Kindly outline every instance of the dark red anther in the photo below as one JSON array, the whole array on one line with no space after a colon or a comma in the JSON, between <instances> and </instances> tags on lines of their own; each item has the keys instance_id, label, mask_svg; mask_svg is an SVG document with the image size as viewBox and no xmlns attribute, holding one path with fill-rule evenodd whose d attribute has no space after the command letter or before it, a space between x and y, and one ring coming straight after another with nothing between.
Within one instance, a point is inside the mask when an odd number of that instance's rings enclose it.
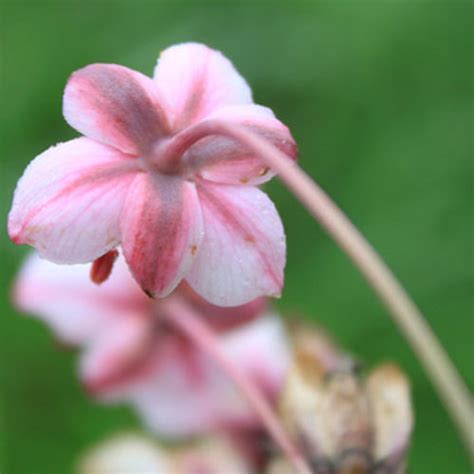
<instances>
[{"instance_id":1,"label":"dark red anther","mask_svg":"<svg viewBox=\"0 0 474 474\"><path fill-rule=\"evenodd\" d=\"M95 260L92 264L90 272L90 278L95 284L100 284L107 280L111 273L115 261L118 256L118 250L111 250L105 254Z\"/></svg>"}]
</instances>

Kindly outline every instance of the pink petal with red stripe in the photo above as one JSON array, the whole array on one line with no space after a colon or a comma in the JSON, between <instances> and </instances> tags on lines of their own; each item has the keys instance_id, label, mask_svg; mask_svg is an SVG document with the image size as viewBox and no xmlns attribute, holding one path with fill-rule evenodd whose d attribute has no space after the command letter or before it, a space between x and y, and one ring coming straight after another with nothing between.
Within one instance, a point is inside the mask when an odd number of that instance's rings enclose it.
<instances>
[{"instance_id":1,"label":"pink petal with red stripe","mask_svg":"<svg viewBox=\"0 0 474 474\"><path fill-rule=\"evenodd\" d=\"M200 140L190 148L185 155L191 167L194 167L203 178L216 182L230 184L249 184L254 185L263 183L272 178L274 174L261 159L235 140L224 136L212 135ZM206 118L210 120L214 119L241 126L245 128L271 143L282 151L292 160L296 160L298 151L296 144L288 128L276 118L270 109L257 105L249 104L247 105L236 105L223 107L214 112Z\"/></svg>"},{"instance_id":2,"label":"pink petal with red stripe","mask_svg":"<svg viewBox=\"0 0 474 474\"><path fill-rule=\"evenodd\" d=\"M195 43L184 43L169 48L161 53L154 74L154 80L162 95L170 106L173 130L177 131L197 122L218 108L230 104L246 104L252 102L251 90L246 82L236 70L232 64L223 54L204 45Z\"/></svg>"},{"instance_id":3,"label":"pink petal with red stripe","mask_svg":"<svg viewBox=\"0 0 474 474\"><path fill-rule=\"evenodd\" d=\"M156 140L170 132L162 101L159 97L159 93L153 81L147 76L122 66L111 64L92 64L81 69L72 74L65 89L63 105L63 112L67 122L74 128L88 137L113 146L125 153L134 154L146 153L153 145Z\"/></svg>"},{"instance_id":4,"label":"pink petal with red stripe","mask_svg":"<svg viewBox=\"0 0 474 474\"><path fill-rule=\"evenodd\" d=\"M32 253L25 262L15 283L13 297L15 304L20 310L37 316L51 327L59 339L66 344L83 344L102 331L106 331L123 317L131 312L145 312L150 310L150 301L134 281L123 259L119 258L115 264L113 274L100 287L89 280L90 264L74 265L57 265L40 258L36 253Z\"/></svg>"},{"instance_id":5,"label":"pink petal with red stripe","mask_svg":"<svg viewBox=\"0 0 474 474\"><path fill-rule=\"evenodd\" d=\"M135 278L146 292L156 297L166 296L175 288L190 268L199 251L203 234L202 214L195 185L177 177L160 175L156 173L140 173L134 180L129 190L121 219L122 245L125 257Z\"/></svg>"},{"instance_id":6,"label":"pink petal with red stripe","mask_svg":"<svg viewBox=\"0 0 474 474\"><path fill-rule=\"evenodd\" d=\"M128 387L139 375L143 367L148 361L150 353L154 350L153 321L144 315L131 313L125 317L123 316L119 319L105 331L100 332L88 342L80 362L80 374L87 390L94 395L112 399L117 396L117 387Z\"/></svg>"},{"instance_id":7,"label":"pink petal with red stripe","mask_svg":"<svg viewBox=\"0 0 474 474\"><path fill-rule=\"evenodd\" d=\"M204 217L205 236L196 259L186 279L193 289L211 303L223 306L232 306L246 303L261 295L279 296L283 283L283 273L286 257L286 241L282 224L274 205L267 195L257 188L248 186L215 185L210 183L198 186L198 190Z\"/></svg>"},{"instance_id":8,"label":"pink petal with red stripe","mask_svg":"<svg viewBox=\"0 0 474 474\"><path fill-rule=\"evenodd\" d=\"M26 243L35 247L45 259L58 263L80 263L93 261L116 246L120 241L119 218L126 193L136 170L136 162L115 150L86 138L79 138L53 147L43 153L30 163L16 188L12 208L9 215L8 230L10 236L15 243Z\"/></svg>"},{"instance_id":9,"label":"pink petal with red stripe","mask_svg":"<svg viewBox=\"0 0 474 474\"><path fill-rule=\"evenodd\" d=\"M199 348L190 343L184 342L180 347L179 340L170 337L169 341L161 341L157 369L150 377L134 390L131 397L140 414L148 426L159 435L174 438L193 435L227 427L242 428L258 427L260 423L253 410L239 392L226 373ZM261 388L264 395L273 401L282 384L288 363L288 343L283 326L276 316L268 315L243 325L238 329L223 333L220 340L223 348L236 362L247 375Z\"/></svg>"}]
</instances>

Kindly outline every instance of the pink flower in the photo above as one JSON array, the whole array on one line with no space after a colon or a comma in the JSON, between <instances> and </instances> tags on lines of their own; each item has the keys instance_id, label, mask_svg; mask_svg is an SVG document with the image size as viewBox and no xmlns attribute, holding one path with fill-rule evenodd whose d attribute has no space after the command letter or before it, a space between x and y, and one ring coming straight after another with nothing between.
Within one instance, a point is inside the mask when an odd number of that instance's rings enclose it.
<instances>
[{"instance_id":1,"label":"pink flower","mask_svg":"<svg viewBox=\"0 0 474 474\"><path fill-rule=\"evenodd\" d=\"M79 346L83 349L80 361L80 376L86 388L100 400L108 402L129 401L138 411L149 427L163 435L173 437L189 435L224 427L258 427L258 421L253 412L220 368L187 338L172 327L161 317L164 300L150 300L140 289L132 277L123 259L119 257L112 276L99 287L89 280L87 265L59 266L33 255L27 260L16 283L14 295L15 301L21 310L36 315L50 325L60 340L68 345ZM284 330L278 318L269 314L261 298L238 308L220 308L204 301L188 287L181 285L169 298L183 298L198 311L219 331L223 347L270 399L274 399L283 381L287 366L287 344Z\"/></svg>"},{"instance_id":2,"label":"pink flower","mask_svg":"<svg viewBox=\"0 0 474 474\"><path fill-rule=\"evenodd\" d=\"M277 120L270 109L253 104L250 90L245 81L223 55L202 45L189 43L171 47L161 54L153 79L121 66L110 64L94 64L74 72L65 89L63 110L67 123L86 136L50 148L31 162L18 184L9 218L9 233L14 242L31 244L45 258L56 263L69 264L92 262L120 244L133 275L145 291L157 297L167 296L184 278L194 290L211 302L224 306L240 305L262 295L279 296L282 287L286 248L283 228L276 209L266 194L255 186L268 180L272 175L259 159L234 140L222 136L212 135L189 141L194 126L208 122L218 121L246 127L269 140L292 158L296 157L296 146L287 127Z\"/></svg>"}]
</instances>

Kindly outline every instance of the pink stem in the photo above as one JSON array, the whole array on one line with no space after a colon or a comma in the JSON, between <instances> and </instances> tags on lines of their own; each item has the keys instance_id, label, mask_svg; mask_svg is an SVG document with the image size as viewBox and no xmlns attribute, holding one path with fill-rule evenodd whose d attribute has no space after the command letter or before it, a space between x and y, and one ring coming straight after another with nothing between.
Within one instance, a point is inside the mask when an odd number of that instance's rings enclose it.
<instances>
[{"instance_id":1,"label":"pink stem","mask_svg":"<svg viewBox=\"0 0 474 474\"><path fill-rule=\"evenodd\" d=\"M186 130L174 138L173 153L181 152L201 138L211 135L225 135L238 141L262 159L268 167L275 171L286 185L339 245L359 269L375 292L379 297L410 344L433 383L458 429L472 459L474 459L474 409L470 393L449 357L419 310L391 271L370 244L346 216L320 187L300 168L276 147L243 127L218 120L208 120Z\"/></svg>"},{"instance_id":2,"label":"pink stem","mask_svg":"<svg viewBox=\"0 0 474 474\"><path fill-rule=\"evenodd\" d=\"M218 339L213 331L205 322L204 318L182 300L174 297L160 302L164 316L170 324L175 326L209 354L212 359L217 362L240 390L260 418L271 436L295 467L298 473L305 474L312 474L312 471L299 451L287 435L274 413L269 404L255 385L232 359L227 354L220 345Z\"/></svg>"}]
</instances>

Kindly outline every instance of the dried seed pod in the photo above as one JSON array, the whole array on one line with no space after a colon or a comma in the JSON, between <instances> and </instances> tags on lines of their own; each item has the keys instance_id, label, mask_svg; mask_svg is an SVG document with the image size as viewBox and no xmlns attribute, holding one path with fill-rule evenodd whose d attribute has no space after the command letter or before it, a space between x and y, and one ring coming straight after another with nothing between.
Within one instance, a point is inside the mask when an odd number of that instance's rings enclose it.
<instances>
[{"instance_id":1,"label":"dried seed pod","mask_svg":"<svg viewBox=\"0 0 474 474\"><path fill-rule=\"evenodd\" d=\"M150 439L141 435L133 433L120 434L100 443L84 455L80 460L77 470L77 474L102 474L136 472L172 472L172 460L168 453Z\"/></svg>"},{"instance_id":2,"label":"dried seed pod","mask_svg":"<svg viewBox=\"0 0 474 474\"><path fill-rule=\"evenodd\" d=\"M405 473L405 457L408 446L413 425L413 416L410 397L410 386L407 378L395 364L383 364L370 373L367 379L366 385L372 413L373 430L375 434L374 445L374 458L380 467L378 472Z\"/></svg>"},{"instance_id":3,"label":"dried seed pod","mask_svg":"<svg viewBox=\"0 0 474 474\"><path fill-rule=\"evenodd\" d=\"M299 326L293 330L293 358L287 381L280 399L280 411L284 425L294 439L298 439L307 444L319 444L318 440L320 432L315 422L315 418L324 388L324 379L329 369L326 358L320 355L326 353L331 354L337 352L329 339L324 335L316 331L305 331L303 327ZM314 450L319 451L319 446Z\"/></svg>"},{"instance_id":4,"label":"dried seed pod","mask_svg":"<svg viewBox=\"0 0 474 474\"><path fill-rule=\"evenodd\" d=\"M193 445L181 448L177 450L174 456L175 469L172 474L254 474L251 461L244 456L227 438L209 437L202 439Z\"/></svg>"},{"instance_id":5,"label":"dried seed pod","mask_svg":"<svg viewBox=\"0 0 474 474\"><path fill-rule=\"evenodd\" d=\"M99 444L81 458L77 470L78 474L109 474L113 473L130 474L141 473L172 474L254 474L251 463L229 438L216 436L203 438L195 442L172 448L163 446L143 435L136 433L124 433L111 438Z\"/></svg>"},{"instance_id":6,"label":"dried seed pod","mask_svg":"<svg viewBox=\"0 0 474 474\"><path fill-rule=\"evenodd\" d=\"M295 471L290 462L283 458L275 457L271 462L267 468L266 474L293 474Z\"/></svg>"},{"instance_id":7,"label":"dried seed pod","mask_svg":"<svg viewBox=\"0 0 474 474\"><path fill-rule=\"evenodd\" d=\"M280 412L284 424L310 461L316 474L403 474L405 467L405 457L409 442L413 420L411 409L408 380L394 364L386 364L375 370L365 379L361 376L356 361L337 347L327 334L317 329L298 327L293 334L294 345L292 366L280 400ZM276 459L268 468L268 474L289 474L294 470L281 459Z\"/></svg>"}]
</instances>

